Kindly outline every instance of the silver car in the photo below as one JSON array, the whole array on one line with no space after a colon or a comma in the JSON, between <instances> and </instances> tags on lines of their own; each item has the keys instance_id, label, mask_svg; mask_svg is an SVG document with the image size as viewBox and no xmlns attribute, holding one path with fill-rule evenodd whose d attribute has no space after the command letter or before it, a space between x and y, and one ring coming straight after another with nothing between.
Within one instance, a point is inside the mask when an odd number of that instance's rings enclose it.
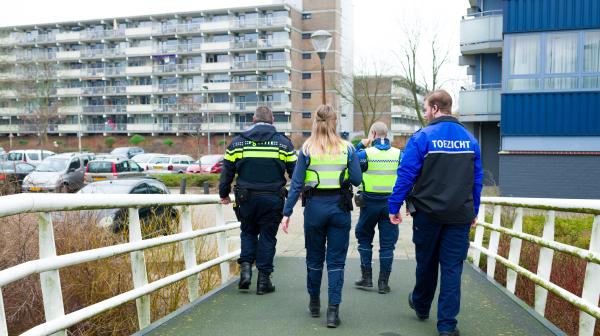
<instances>
[{"instance_id":1,"label":"silver car","mask_svg":"<svg viewBox=\"0 0 600 336\"><path fill-rule=\"evenodd\" d=\"M185 173L187 169L194 161L190 156L184 155L162 155L160 156L156 156L149 160L147 164L147 172L153 174Z\"/></svg>"},{"instance_id":2,"label":"silver car","mask_svg":"<svg viewBox=\"0 0 600 336\"><path fill-rule=\"evenodd\" d=\"M99 181L108 180L114 180L131 177L137 177L146 175L143 168L133 161L122 157L114 157L112 158L91 161L88 165L85 172L84 183L86 184Z\"/></svg>"},{"instance_id":3,"label":"silver car","mask_svg":"<svg viewBox=\"0 0 600 336\"><path fill-rule=\"evenodd\" d=\"M22 192L75 192L83 187L85 167L93 156L88 153L63 153L65 154L54 155L45 159L38 165L34 171L24 178L22 188Z\"/></svg>"}]
</instances>

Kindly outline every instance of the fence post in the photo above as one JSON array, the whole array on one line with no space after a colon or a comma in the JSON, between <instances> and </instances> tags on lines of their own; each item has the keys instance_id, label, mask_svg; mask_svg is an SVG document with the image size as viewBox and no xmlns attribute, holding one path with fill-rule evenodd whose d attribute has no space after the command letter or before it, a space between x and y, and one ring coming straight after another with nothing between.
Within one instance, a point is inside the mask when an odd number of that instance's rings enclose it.
<instances>
[{"instance_id":1,"label":"fence post","mask_svg":"<svg viewBox=\"0 0 600 336\"><path fill-rule=\"evenodd\" d=\"M220 257L226 255L228 252L228 245L226 236L226 232L218 232L217 235L217 239L218 253ZM221 278L221 283L224 284L228 281L230 272L229 262L227 261L220 264ZM219 203L216 207L216 225L217 227L225 225L223 210L223 206Z\"/></svg>"},{"instance_id":2,"label":"fence post","mask_svg":"<svg viewBox=\"0 0 600 336\"><path fill-rule=\"evenodd\" d=\"M515 264L519 264L521 248L522 244L522 240L516 237L512 237L510 243L509 257L509 261ZM507 267L507 288L510 292L514 294L516 289L517 273L513 270ZM523 208L517 208L515 212L516 212L516 216L513 225L512 230L518 233L522 233L523 213Z\"/></svg>"},{"instance_id":3,"label":"fence post","mask_svg":"<svg viewBox=\"0 0 600 336\"><path fill-rule=\"evenodd\" d=\"M144 251L135 251L130 253L134 289L148 284L145 260ZM136 304L139 328L141 330L150 325L150 298L148 294L136 299ZM139 217L139 212L137 208L129 208L129 238L130 242L142 241L141 229Z\"/></svg>"},{"instance_id":4,"label":"fence post","mask_svg":"<svg viewBox=\"0 0 600 336\"><path fill-rule=\"evenodd\" d=\"M600 296L600 265L590 262L587 263L585 278L582 293L582 298L592 305L597 304ZM579 336L592 336L594 333L596 319L583 311L580 312L579 331ZM596 215L593 224L589 251L600 255L600 215Z\"/></svg>"},{"instance_id":5,"label":"fence post","mask_svg":"<svg viewBox=\"0 0 600 336\"><path fill-rule=\"evenodd\" d=\"M196 260L195 243L193 239L182 241L182 245L184 257L185 266L186 270L193 268L197 265ZM198 275L194 275L187 278L188 292L188 297L190 302L196 300L198 296L199 280ZM181 232L183 233L192 231L191 210L189 206L183 206L181 216Z\"/></svg>"},{"instance_id":6,"label":"fence post","mask_svg":"<svg viewBox=\"0 0 600 336\"><path fill-rule=\"evenodd\" d=\"M493 255L496 255L498 251L498 247L499 243L500 233L497 231L491 230L490 237L488 249ZM497 204L494 208L492 226L497 227L501 227L501 213L502 207ZM492 256L487 256L487 274L490 278L494 278L496 262L495 258Z\"/></svg>"},{"instance_id":7,"label":"fence post","mask_svg":"<svg viewBox=\"0 0 600 336\"><path fill-rule=\"evenodd\" d=\"M5 311L3 302L2 291L0 287L0 335L8 335L8 331L7 327Z\"/></svg>"},{"instance_id":8,"label":"fence post","mask_svg":"<svg viewBox=\"0 0 600 336\"><path fill-rule=\"evenodd\" d=\"M477 225L475 230L474 245L477 247L482 247L484 232L485 228L483 226ZM477 222L485 222L485 204L481 204L479 210L477 218ZM473 252L474 253L473 258L473 264L479 269L479 264L481 253L479 249L474 249Z\"/></svg>"},{"instance_id":9,"label":"fence post","mask_svg":"<svg viewBox=\"0 0 600 336\"><path fill-rule=\"evenodd\" d=\"M547 281L550 279L554 250L548 248L542 247L540 251L537 273L539 277ZM547 299L548 291L541 286L535 285L535 309L540 315L544 316ZM548 241L554 241L555 215L555 211L550 209L547 213L542 238Z\"/></svg>"},{"instance_id":10,"label":"fence post","mask_svg":"<svg viewBox=\"0 0 600 336\"><path fill-rule=\"evenodd\" d=\"M58 269L40 273L41 288L43 296L44 310L46 321L49 321L64 316L64 307L59 273ZM39 213L38 217L39 231L39 255L40 259L52 257L56 256L56 251L52 219L50 213ZM53 335L66 335L66 331L63 330Z\"/></svg>"}]
</instances>

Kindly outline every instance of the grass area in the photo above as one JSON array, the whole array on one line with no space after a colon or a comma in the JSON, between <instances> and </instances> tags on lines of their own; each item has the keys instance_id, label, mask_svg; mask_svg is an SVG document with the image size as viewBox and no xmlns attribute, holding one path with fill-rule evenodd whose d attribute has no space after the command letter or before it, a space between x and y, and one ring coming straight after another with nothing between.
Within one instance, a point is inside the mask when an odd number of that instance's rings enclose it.
<instances>
[{"instance_id":1,"label":"grass area","mask_svg":"<svg viewBox=\"0 0 600 336\"><path fill-rule=\"evenodd\" d=\"M72 312L117 295L134 288L131 273L130 254L122 255L60 269L60 275L65 313ZM60 215L53 214L53 223L57 254L60 255L124 243L128 240L126 231L116 234L97 225L97 218L89 212L64 212ZM16 335L44 322L44 310L39 275L32 275L3 287L2 291L6 312L9 335ZM38 228L37 219L34 213L0 218L0 270L38 258ZM67 335L128 335L137 331L138 325L135 300L105 312L68 329ZM184 261L180 244L171 244L144 250L148 280L152 282L185 269ZM170 285L150 294L151 312L152 322L160 318L189 302L186 280ZM144 239L160 236L178 230L179 225L174 220L167 224L161 217L154 220L141 222ZM197 264L213 259L216 255L216 236L212 235L195 239ZM198 295L200 296L220 284L220 276L219 265L201 272ZM207 206L194 206L192 210L193 229L198 229L212 225L211 218Z\"/></svg>"},{"instance_id":2,"label":"grass area","mask_svg":"<svg viewBox=\"0 0 600 336\"><path fill-rule=\"evenodd\" d=\"M585 249L589 247L594 216L588 215L556 212L555 221L555 241ZM579 296L581 295L587 262L583 260L566 254L555 252L554 255L550 280L553 283ZM549 293L546 308L545 317L569 335L578 335L579 310L568 302ZM535 244L523 241L520 256L519 265L532 272L537 273L539 256L541 248ZM546 218L542 211L526 211L523 217L523 232L538 236L542 235ZM535 299L535 284L526 278L518 275L515 294L525 302L533 307ZM507 259L510 249L510 243L511 237L501 234L497 253ZM515 216L514 209L502 208L501 226L512 228ZM507 268L497 262L494 277L499 283L506 285ZM484 233L483 246L488 248L491 231L486 229ZM487 266L487 260L485 256L481 255L479 267L486 272ZM485 222L491 223L493 207L486 210ZM594 335L600 335L600 323L597 323ZM471 240L473 240L475 229L471 233Z\"/></svg>"},{"instance_id":3,"label":"grass area","mask_svg":"<svg viewBox=\"0 0 600 336\"><path fill-rule=\"evenodd\" d=\"M187 179L186 180L187 187L202 187L204 182L208 181L211 187L217 186L220 174L153 174L152 176L160 180L168 187L179 187L183 178Z\"/></svg>"}]
</instances>

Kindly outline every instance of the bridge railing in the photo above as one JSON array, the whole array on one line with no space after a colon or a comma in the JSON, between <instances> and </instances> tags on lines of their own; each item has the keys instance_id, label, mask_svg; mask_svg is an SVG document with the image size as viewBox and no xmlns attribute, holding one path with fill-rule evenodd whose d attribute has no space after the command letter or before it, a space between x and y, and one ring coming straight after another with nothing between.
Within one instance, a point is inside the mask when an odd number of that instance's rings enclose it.
<instances>
[{"instance_id":1,"label":"bridge railing","mask_svg":"<svg viewBox=\"0 0 600 336\"><path fill-rule=\"evenodd\" d=\"M199 280L198 273L220 264L221 283L227 282L229 277L229 261L239 256L240 250L229 252L226 231L239 228L240 222L225 222L222 209L217 195L123 195L61 194L57 200L57 194L20 194L0 197L0 218L23 213L37 213L39 228L39 259L26 262L0 271L0 336L8 335L5 311L2 296L2 287L33 274L39 274L40 278L46 322L26 331L23 335L66 335L66 328L135 299L139 329L143 329L151 323L149 294L178 281L187 279L188 296L191 302L198 297ZM129 243L121 244L57 256L56 252L51 212L81 210L106 209L111 208L128 208ZM120 255L130 253L130 259L134 289L128 291L65 315L59 272L61 268ZM181 206L180 233L143 240L138 210L142 207L159 206ZM180 242L183 252L185 270L150 283L148 283L144 250L158 246ZM193 231L190 205L216 204L216 226ZM195 244L194 239L211 234L217 234L218 257L200 264L196 263Z\"/></svg>"},{"instance_id":2,"label":"bridge railing","mask_svg":"<svg viewBox=\"0 0 600 336\"><path fill-rule=\"evenodd\" d=\"M579 325L579 336L593 336L596 320L600 318L600 309L598 305L600 290L600 200L592 200L492 197L483 197L481 208L479 212L474 239L471 243L473 264L478 267L481 253L487 256L486 272L489 278L493 279L495 271L496 261L507 267L506 284L507 290L514 294L516 289L517 275L521 275L535 283L535 292L534 309L544 317L548 291L572 304L580 310ZM594 218L589 246L588 250L555 241L554 235L556 211L594 215ZM584 283L581 297L572 293L550 281L550 276L552 269L553 256L555 251L570 255L587 261ZM534 209L545 212L545 223L541 237L523 232L523 217L524 209ZM538 264L537 273L532 272L519 265L522 240L541 246ZM502 212L503 207L515 208L514 222L511 229L501 226ZM499 243L501 234L511 237L508 259L498 254ZM493 216L492 223L485 222L485 206L493 206ZM483 246L484 233L485 229L490 230L489 243L488 247Z\"/></svg>"}]
</instances>

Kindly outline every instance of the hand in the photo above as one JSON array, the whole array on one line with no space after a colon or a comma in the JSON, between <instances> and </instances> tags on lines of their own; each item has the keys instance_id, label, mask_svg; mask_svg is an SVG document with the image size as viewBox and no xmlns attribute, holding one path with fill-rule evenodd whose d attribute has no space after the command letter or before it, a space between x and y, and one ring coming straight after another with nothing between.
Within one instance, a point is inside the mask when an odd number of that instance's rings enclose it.
<instances>
[{"instance_id":1,"label":"hand","mask_svg":"<svg viewBox=\"0 0 600 336\"><path fill-rule=\"evenodd\" d=\"M230 204L231 202L231 200L229 196L228 196L224 198L221 198L220 203L223 204Z\"/></svg>"},{"instance_id":2,"label":"hand","mask_svg":"<svg viewBox=\"0 0 600 336\"><path fill-rule=\"evenodd\" d=\"M289 217L288 216L284 216L281 221L280 225L282 226L282 230L287 234L288 234L289 221Z\"/></svg>"},{"instance_id":3,"label":"hand","mask_svg":"<svg viewBox=\"0 0 600 336\"><path fill-rule=\"evenodd\" d=\"M372 140L369 135L369 138L362 139L361 142L364 147L369 147L370 143L371 145Z\"/></svg>"},{"instance_id":4,"label":"hand","mask_svg":"<svg viewBox=\"0 0 600 336\"><path fill-rule=\"evenodd\" d=\"M477 217L473 218L473 219L471 223L471 228L475 228L476 226L477 221Z\"/></svg>"},{"instance_id":5,"label":"hand","mask_svg":"<svg viewBox=\"0 0 600 336\"><path fill-rule=\"evenodd\" d=\"M390 222L395 225L398 225L402 223L402 218L399 210L398 213L394 214L389 214Z\"/></svg>"}]
</instances>

